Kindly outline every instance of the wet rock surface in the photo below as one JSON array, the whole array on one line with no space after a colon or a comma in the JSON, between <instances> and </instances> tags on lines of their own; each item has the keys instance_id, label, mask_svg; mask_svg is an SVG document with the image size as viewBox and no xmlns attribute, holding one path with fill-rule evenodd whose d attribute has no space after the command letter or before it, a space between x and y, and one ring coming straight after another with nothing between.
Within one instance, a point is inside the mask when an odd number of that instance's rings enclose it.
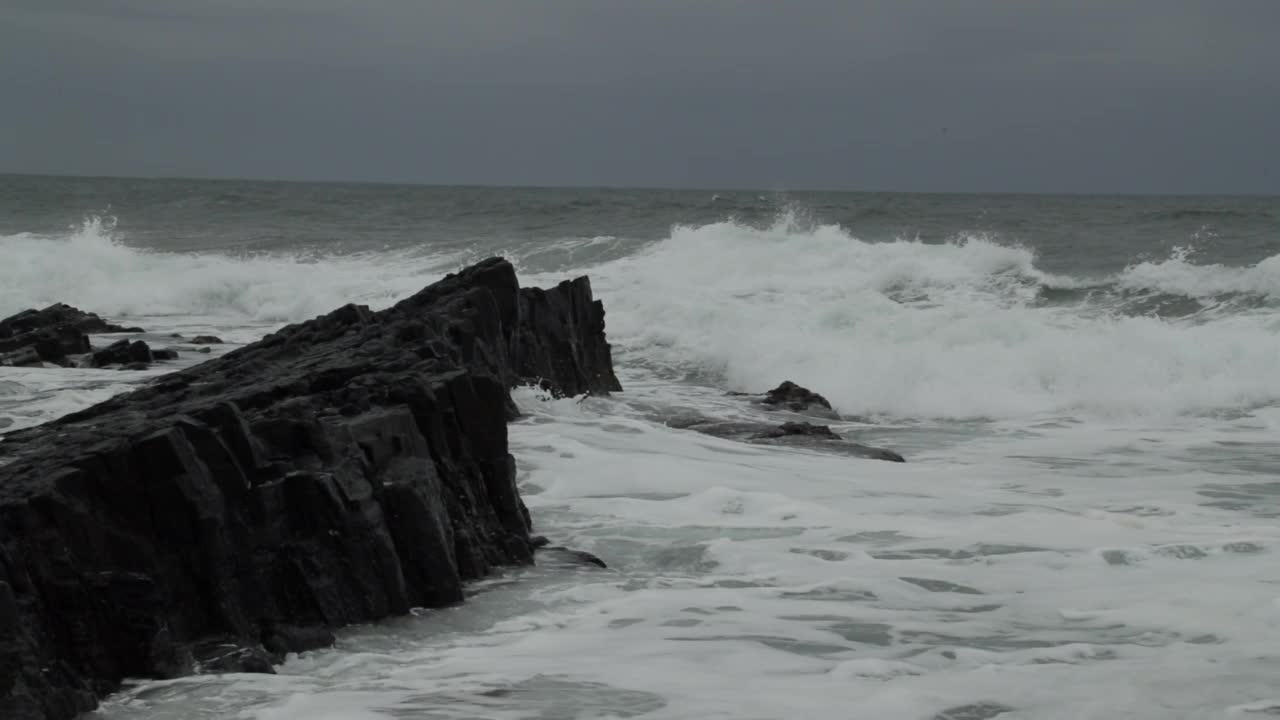
<instances>
[{"instance_id":1,"label":"wet rock surface","mask_svg":"<svg viewBox=\"0 0 1280 720\"><path fill-rule=\"evenodd\" d=\"M284 654L331 644L333 628L462 601L462 582L483 576L496 566L533 561L530 516L515 486L515 461L508 451L506 421L518 415L508 388L534 382L561 396L620 390L604 335L604 313L584 277L549 289L519 289L512 265L496 257L448 277L381 313L354 304L272 334L262 340L51 423L9 434L0 445L0 718L65 719L92 708L125 677L166 678L197 671L265 671Z\"/></svg>"}]
</instances>

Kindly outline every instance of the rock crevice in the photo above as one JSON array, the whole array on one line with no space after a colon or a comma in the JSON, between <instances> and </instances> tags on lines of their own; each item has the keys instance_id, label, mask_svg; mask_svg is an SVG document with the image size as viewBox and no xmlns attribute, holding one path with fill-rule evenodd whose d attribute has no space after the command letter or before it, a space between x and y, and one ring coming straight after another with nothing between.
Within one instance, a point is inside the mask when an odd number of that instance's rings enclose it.
<instances>
[{"instance_id":1,"label":"rock crevice","mask_svg":"<svg viewBox=\"0 0 1280 720\"><path fill-rule=\"evenodd\" d=\"M500 565L529 563L533 553L530 518L515 486L515 463L507 448L506 421L516 413L509 388L534 382L561 396L619 390L604 332L604 312L584 277L547 290L519 288L512 265L496 257L452 275L381 313L354 304L274 333L261 341L40 427L13 433L0 442L0 718L60 720L90 709L126 677L171 677L199 670L267 670L282 654L326 644L334 627L461 601L463 584Z\"/></svg>"}]
</instances>

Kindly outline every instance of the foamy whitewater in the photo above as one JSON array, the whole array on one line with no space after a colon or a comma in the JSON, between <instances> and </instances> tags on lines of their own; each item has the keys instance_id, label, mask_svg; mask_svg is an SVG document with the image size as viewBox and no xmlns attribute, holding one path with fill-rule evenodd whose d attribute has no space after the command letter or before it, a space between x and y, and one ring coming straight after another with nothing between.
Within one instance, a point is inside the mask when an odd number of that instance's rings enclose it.
<instances>
[{"instance_id":1,"label":"foamy whitewater","mask_svg":"<svg viewBox=\"0 0 1280 720\"><path fill-rule=\"evenodd\" d=\"M277 676L229 675L132 684L94 715L112 720L242 718L257 720L540 718L965 720L1261 717L1280 713L1280 234L1272 209L1211 227L1171 200L1111 234L1160 239L1130 247L1086 233L1046 241L1065 213L1097 222L1088 201L1065 199L1043 220L1034 201L959 199L954 206L1022 212L1018 233L925 199L883 201L917 232L889 231L881 213L861 229L856 217L870 201L846 200L850 221L825 200L757 208L755 194L726 209L707 193L674 200L621 193L571 211L561 193L549 199L534 194L489 219L497 229L479 241L486 215L470 211L453 245L403 228L403 242L369 242L329 252L315 242L203 250L132 233L127 210L62 231L30 230L0 236L0 316L58 300L148 328L153 335L215 333L237 345L352 300L380 308L472 260L505 253L529 286L587 273L607 310L607 328L625 391L611 398L550 400L524 388L515 393L525 417L510 428L522 489L539 533L606 559L610 569L547 567L512 570L474 586L467 604L341 632L337 647L290 658ZM763 417L728 391L761 391L789 378L826 395L845 419L833 427L852 440L902 451L906 465L730 441L667 427L664 420L690 410L720 418ZM108 397L158 374L0 368L0 431L33 425Z\"/></svg>"}]
</instances>

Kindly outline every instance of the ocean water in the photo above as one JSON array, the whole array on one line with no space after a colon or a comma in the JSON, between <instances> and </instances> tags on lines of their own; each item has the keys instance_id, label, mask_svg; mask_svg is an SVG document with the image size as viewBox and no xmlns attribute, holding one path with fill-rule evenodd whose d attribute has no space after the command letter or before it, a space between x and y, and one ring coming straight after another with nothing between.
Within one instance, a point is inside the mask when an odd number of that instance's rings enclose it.
<instances>
[{"instance_id":1,"label":"ocean water","mask_svg":"<svg viewBox=\"0 0 1280 720\"><path fill-rule=\"evenodd\" d=\"M94 715L107 720L243 718L248 720L842 718L943 720L1268 717L1280 707L1280 199L895 195L825 193L440 188L356 185L0 177L0 315L61 300L149 330L160 345L169 332L220 334L232 347L352 300L381 308L471 261L499 253L514 260L527 286L587 273L603 302L624 392L609 398L550 400L524 388L515 393L525 416L509 428L521 486L540 534L605 558L610 569L550 565L509 571L472 587L467 604L343 631L335 648L292 656L276 676L227 675L132 683ZM788 378L827 395L844 418L833 427L851 440L898 449L909 461L900 465L805 449L748 445L671 428L664 421L689 411L727 419L791 419L762 413L726 391L762 391ZM0 431L38 424L159 374L0 368Z\"/></svg>"}]
</instances>

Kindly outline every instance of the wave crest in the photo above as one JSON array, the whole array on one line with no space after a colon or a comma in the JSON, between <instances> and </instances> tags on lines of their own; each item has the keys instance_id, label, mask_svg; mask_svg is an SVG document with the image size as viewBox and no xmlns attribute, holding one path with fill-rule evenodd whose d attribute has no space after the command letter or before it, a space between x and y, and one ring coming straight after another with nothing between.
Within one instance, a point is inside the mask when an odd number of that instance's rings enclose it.
<instances>
[{"instance_id":1,"label":"wave crest","mask_svg":"<svg viewBox=\"0 0 1280 720\"><path fill-rule=\"evenodd\" d=\"M1273 255L1252 266L1237 267L1218 264L1198 265L1191 262L1196 249L1191 246L1175 247L1169 257L1162 260L1133 263L1113 280L1118 287L1129 290L1147 290L1199 299L1205 299L1237 294L1268 298L1280 298L1280 255Z\"/></svg>"}]
</instances>

